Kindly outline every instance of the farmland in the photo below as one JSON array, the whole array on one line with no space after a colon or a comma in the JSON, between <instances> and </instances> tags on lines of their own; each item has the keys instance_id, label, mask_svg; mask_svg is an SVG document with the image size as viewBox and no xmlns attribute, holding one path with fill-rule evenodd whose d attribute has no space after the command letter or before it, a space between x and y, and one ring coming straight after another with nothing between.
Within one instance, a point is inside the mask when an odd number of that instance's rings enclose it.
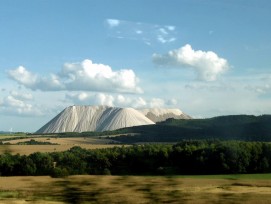
<instances>
[{"instance_id":1,"label":"farmland","mask_svg":"<svg viewBox=\"0 0 271 204\"><path fill-rule=\"evenodd\" d=\"M258 179L262 177L267 178L263 175L256 175L257 180L252 175L240 176L230 180L228 175L224 175L217 178L213 176L202 178L195 176L173 177L165 177L159 176L155 177L137 176L82 176L70 176L66 178L53 178L45 176L39 177L0 177L0 203L19 203L27 201L30 203L126 203L217 203L271 203L271 181L269 175L269 179Z\"/></svg>"},{"instance_id":2,"label":"farmland","mask_svg":"<svg viewBox=\"0 0 271 204\"><path fill-rule=\"evenodd\" d=\"M59 152L68 150L75 146L80 146L81 148L88 149L97 149L110 148L118 146L122 146L123 145L113 144L68 144L64 145L65 144L61 145L0 145L0 154L5 153L3 152L8 152L12 154L16 154L27 155L37 152Z\"/></svg>"},{"instance_id":3,"label":"farmland","mask_svg":"<svg viewBox=\"0 0 271 204\"><path fill-rule=\"evenodd\" d=\"M42 137L38 136L34 137L30 137L25 135L1 135L0 140L4 145L0 145L0 154L6 152L13 154L29 155L35 152L56 152L65 151L75 146L79 146L82 148L88 149L109 148L117 146L123 146L109 139L105 139L97 137L56 137L44 136ZM26 142L31 140L34 140L38 142L48 142L53 144L51 145L17 145L17 143L21 143Z\"/></svg>"}]
</instances>

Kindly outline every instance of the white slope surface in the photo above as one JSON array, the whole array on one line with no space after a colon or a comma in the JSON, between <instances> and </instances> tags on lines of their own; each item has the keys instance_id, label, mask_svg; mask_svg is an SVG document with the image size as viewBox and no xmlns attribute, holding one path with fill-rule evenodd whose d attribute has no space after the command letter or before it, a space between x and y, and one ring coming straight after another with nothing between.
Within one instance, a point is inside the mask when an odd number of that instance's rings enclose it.
<instances>
[{"instance_id":1,"label":"white slope surface","mask_svg":"<svg viewBox=\"0 0 271 204\"><path fill-rule=\"evenodd\" d=\"M72 132L100 131L114 130L121 128L134 126L154 124L154 122L149 119L142 113L134 109L130 108L121 108L102 106L71 106L65 109L54 118L36 132L39 133L49 133Z\"/></svg>"},{"instance_id":2,"label":"white slope surface","mask_svg":"<svg viewBox=\"0 0 271 204\"><path fill-rule=\"evenodd\" d=\"M150 112L156 116L159 116L164 115L170 113L177 115L181 115L184 113L179 109L174 109L158 108L152 108L148 109L144 109L140 110L144 115L146 115Z\"/></svg>"},{"instance_id":3,"label":"white slope surface","mask_svg":"<svg viewBox=\"0 0 271 204\"><path fill-rule=\"evenodd\" d=\"M182 112L180 109L176 109L158 108L149 108L151 109L146 109L138 110L141 112L148 118L154 122L160 122L165 120L169 118L182 119L191 119L191 117Z\"/></svg>"}]
</instances>

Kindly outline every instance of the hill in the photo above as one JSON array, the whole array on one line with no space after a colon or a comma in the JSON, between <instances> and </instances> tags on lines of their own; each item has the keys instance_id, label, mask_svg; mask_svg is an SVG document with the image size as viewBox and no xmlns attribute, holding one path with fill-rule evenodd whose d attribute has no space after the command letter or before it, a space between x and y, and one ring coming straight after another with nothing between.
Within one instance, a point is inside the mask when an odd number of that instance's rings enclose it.
<instances>
[{"instance_id":1,"label":"hill","mask_svg":"<svg viewBox=\"0 0 271 204\"><path fill-rule=\"evenodd\" d=\"M37 133L50 133L73 132L100 131L104 131L113 130L121 128L142 125L147 125L154 124L154 122L147 118L140 112L134 109L130 108L122 108L103 106L70 106L65 109L54 118L37 131Z\"/></svg>"},{"instance_id":2,"label":"hill","mask_svg":"<svg viewBox=\"0 0 271 204\"><path fill-rule=\"evenodd\" d=\"M123 108L103 106L70 106L65 109L54 118L38 130L36 133L42 134L45 133L56 133L79 132L90 132L94 131L98 132L109 131L127 127L139 126L146 125L155 124L155 122L161 121L165 120L169 118L184 119L191 119L191 117L185 114L178 109L168 109L156 108L150 109L138 110L131 108Z\"/></svg>"},{"instance_id":3,"label":"hill","mask_svg":"<svg viewBox=\"0 0 271 204\"><path fill-rule=\"evenodd\" d=\"M154 122L156 123L157 122L165 121L165 120L170 118L179 119L193 119L190 116L182 112L182 111L178 109L174 109L158 108L149 108L151 109L146 109L138 110L141 112L148 118Z\"/></svg>"},{"instance_id":4,"label":"hill","mask_svg":"<svg viewBox=\"0 0 271 204\"><path fill-rule=\"evenodd\" d=\"M205 119L193 119L189 120L179 119L169 119L163 122L158 123L154 125L144 126L140 126L127 128L120 130L126 133L139 133L137 134L132 134L135 136L120 136L113 139L125 143L150 142L177 142L183 140L211 139L230 140L255 141L271 141L271 115L254 116L250 115L230 115L228 116L223 116Z\"/></svg>"}]
</instances>

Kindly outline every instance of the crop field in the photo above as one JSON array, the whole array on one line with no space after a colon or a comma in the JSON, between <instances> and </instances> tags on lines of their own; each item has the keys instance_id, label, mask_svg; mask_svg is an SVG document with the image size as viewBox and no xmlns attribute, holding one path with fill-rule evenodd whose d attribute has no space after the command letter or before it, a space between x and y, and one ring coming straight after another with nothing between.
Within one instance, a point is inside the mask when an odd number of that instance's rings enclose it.
<instances>
[{"instance_id":1,"label":"crop field","mask_svg":"<svg viewBox=\"0 0 271 204\"><path fill-rule=\"evenodd\" d=\"M42 137L35 137L20 139L21 138L16 139L16 137L21 137L19 136L12 136L4 135L6 136L1 136L0 139L6 139L3 142L3 145L0 145L0 154L6 152L10 152L8 153L15 154L28 155L35 152L54 152L65 151L75 146L79 146L86 149L110 148L117 146L123 146L119 144L113 144L116 143L109 139L107 139L96 137L72 137L64 138ZM17 143L30 141L32 139L38 142L49 142L53 144L46 145L16 145ZM10 140L6 140L9 138L11 138Z\"/></svg>"},{"instance_id":2,"label":"crop field","mask_svg":"<svg viewBox=\"0 0 271 204\"><path fill-rule=\"evenodd\" d=\"M218 178L210 176L205 178L199 178L191 176L179 177L171 177L123 176L72 176L65 178L54 178L43 176L45 177L0 177L0 203L93 203L200 203L255 203L259 204L264 203L271 203L271 179L253 179L253 175L251 179L227 179L227 176Z\"/></svg>"},{"instance_id":3,"label":"crop field","mask_svg":"<svg viewBox=\"0 0 271 204\"><path fill-rule=\"evenodd\" d=\"M118 146L122 146L123 145L113 144L65 144L61 145L0 145L0 154L7 152L12 154L16 154L27 155L31 154L35 152L59 152L68 150L73 147L76 146L80 146L81 148L90 149L95 149L110 148Z\"/></svg>"},{"instance_id":4,"label":"crop field","mask_svg":"<svg viewBox=\"0 0 271 204\"><path fill-rule=\"evenodd\" d=\"M44 137L32 137L30 138L18 139L14 138L11 140L6 140L2 142L4 143L15 144L19 142L23 142L30 141L30 139L32 139L39 142L49 142L54 144L65 145L85 144L107 144L115 142L109 139L101 139L97 137L72 137L62 138Z\"/></svg>"}]
</instances>

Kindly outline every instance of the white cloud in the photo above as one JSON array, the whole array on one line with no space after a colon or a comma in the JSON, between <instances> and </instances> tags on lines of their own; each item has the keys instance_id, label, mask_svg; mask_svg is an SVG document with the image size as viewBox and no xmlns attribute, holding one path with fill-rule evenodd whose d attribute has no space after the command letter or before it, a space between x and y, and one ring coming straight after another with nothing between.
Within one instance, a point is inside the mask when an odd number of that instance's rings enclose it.
<instances>
[{"instance_id":1,"label":"white cloud","mask_svg":"<svg viewBox=\"0 0 271 204\"><path fill-rule=\"evenodd\" d=\"M11 70L8 72L10 77L17 80L20 83L30 87L34 84L37 83L37 75L33 74L25 69L23 66L19 66L17 69L13 70Z\"/></svg>"},{"instance_id":2,"label":"white cloud","mask_svg":"<svg viewBox=\"0 0 271 204\"><path fill-rule=\"evenodd\" d=\"M168 100L167 99L166 105L171 106L176 106L178 103L177 99L173 98Z\"/></svg>"},{"instance_id":3,"label":"white cloud","mask_svg":"<svg viewBox=\"0 0 271 204\"><path fill-rule=\"evenodd\" d=\"M177 100L175 99L171 99L166 102L168 103L165 103L164 99L158 98L144 99L143 97L139 97L128 95L130 96L126 96L119 94L111 94L99 93L95 94L91 93L82 92L80 93L67 93L66 95L66 99L74 104L79 105L104 105L120 107L129 107L138 108L161 107L176 105L177 104Z\"/></svg>"},{"instance_id":4,"label":"white cloud","mask_svg":"<svg viewBox=\"0 0 271 204\"><path fill-rule=\"evenodd\" d=\"M168 66L172 66L184 68L186 67L194 69L196 71L198 79L205 81L215 81L219 75L223 74L229 67L229 65L226 59L220 57L215 53L211 51L193 50L191 46L188 44L176 50L172 50L167 53L163 55L159 54L153 54L153 62L159 65Z\"/></svg>"},{"instance_id":5,"label":"white cloud","mask_svg":"<svg viewBox=\"0 0 271 204\"><path fill-rule=\"evenodd\" d=\"M102 105L113 106L114 106L114 97L111 95L100 93L98 93L95 98L96 104Z\"/></svg>"},{"instance_id":6,"label":"white cloud","mask_svg":"<svg viewBox=\"0 0 271 204\"><path fill-rule=\"evenodd\" d=\"M65 63L59 74L51 74L50 77L42 77L36 74L31 73L25 68L21 66L14 70L8 71L9 77L14 80L28 88L33 90L50 91L72 90L75 91L97 91L112 92L135 93L142 93L141 88L137 86L138 81L139 81L132 69L122 69L117 71L113 71L110 66L102 64L96 64L91 61L87 59L79 63Z\"/></svg>"},{"instance_id":7,"label":"white cloud","mask_svg":"<svg viewBox=\"0 0 271 204\"><path fill-rule=\"evenodd\" d=\"M158 30L162 33L160 34L167 35L168 35L168 32L165 30L167 29L161 28Z\"/></svg>"},{"instance_id":8,"label":"white cloud","mask_svg":"<svg viewBox=\"0 0 271 204\"><path fill-rule=\"evenodd\" d=\"M107 19L106 22L111 28L118 26L119 26L120 22L119 20L115 19Z\"/></svg>"},{"instance_id":9,"label":"white cloud","mask_svg":"<svg viewBox=\"0 0 271 204\"><path fill-rule=\"evenodd\" d=\"M163 99L158 98L154 98L152 99L151 100L149 106L152 108L159 108L164 107L165 103Z\"/></svg>"},{"instance_id":10,"label":"white cloud","mask_svg":"<svg viewBox=\"0 0 271 204\"><path fill-rule=\"evenodd\" d=\"M141 97L137 98L132 102L132 107L137 108L142 108L147 106L147 102Z\"/></svg>"},{"instance_id":11,"label":"white cloud","mask_svg":"<svg viewBox=\"0 0 271 204\"><path fill-rule=\"evenodd\" d=\"M23 100L32 100L33 99L33 95L30 93L23 93L15 91L11 91L10 94L12 96L18 99Z\"/></svg>"},{"instance_id":12,"label":"white cloud","mask_svg":"<svg viewBox=\"0 0 271 204\"><path fill-rule=\"evenodd\" d=\"M67 93L66 95L66 99L72 102L77 105L101 105L114 106L114 102L115 98L112 95L108 94L100 93L92 94L84 92L80 92L82 93Z\"/></svg>"},{"instance_id":13,"label":"white cloud","mask_svg":"<svg viewBox=\"0 0 271 204\"><path fill-rule=\"evenodd\" d=\"M159 35L158 37L157 35L157 40L162 43L163 43L163 44L167 42L167 40L162 37L164 36Z\"/></svg>"},{"instance_id":14,"label":"white cloud","mask_svg":"<svg viewBox=\"0 0 271 204\"><path fill-rule=\"evenodd\" d=\"M33 90L52 91L62 90L65 88L64 87L61 83L59 78L57 75L51 74L50 77L42 77L32 73L22 66L20 66L16 69L7 71L10 78L18 82L19 84L24 85L24 86Z\"/></svg>"},{"instance_id":15,"label":"white cloud","mask_svg":"<svg viewBox=\"0 0 271 204\"><path fill-rule=\"evenodd\" d=\"M173 42L177 39L175 38L167 38L169 39L162 37L164 36L158 35L157 38L158 41L163 44L171 42Z\"/></svg>"},{"instance_id":16,"label":"white cloud","mask_svg":"<svg viewBox=\"0 0 271 204\"><path fill-rule=\"evenodd\" d=\"M143 41L145 44L150 45L158 42L163 44L168 43L174 42L176 39L177 34L175 26L169 25L166 26L160 25L143 23L139 22L135 22L113 19L107 19L106 22L109 36L112 37L119 39L123 39L134 40Z\"/></svg>"},{"instance_id":17,"label":"white cloud","mask_svg":"<svg viewBox=\"0 0 271 204\"><path fill-rule=\"evenodd\" d=\"M252 84L254 85L249 84L251 85L247 85L243 88L245 88L245 90L252 91L261 95L263 95L270 94L271 90L271 85L266 83L267 84L258 84L256 85Z\"/></svg>"},{"instance_id":18,"label":"white cloud","mask_svg":"<svg viewBox=\"0 0 271 204\"><path fill-rule=\"evenodd\" d=\"M166 28L170 31L174 31L175 30L175 26L166 26Z\"/></svg>"},{"instance_id":19,"label":"white cloud","mask_svg":"<svg viewBox=\"0 0 271 204\"><path fill-rule=\"evenodd\" d=\"M20 99L23 94L22 95L18 95L18 98L15 97L17 96L10 95L6 97L4 97L2 101L0 103L0 113L9 115L26 116L39 116L44 115L44 114L41 109L38 108L33 106L33 105L24 101Z\"/></svg>"}]
</instances>

